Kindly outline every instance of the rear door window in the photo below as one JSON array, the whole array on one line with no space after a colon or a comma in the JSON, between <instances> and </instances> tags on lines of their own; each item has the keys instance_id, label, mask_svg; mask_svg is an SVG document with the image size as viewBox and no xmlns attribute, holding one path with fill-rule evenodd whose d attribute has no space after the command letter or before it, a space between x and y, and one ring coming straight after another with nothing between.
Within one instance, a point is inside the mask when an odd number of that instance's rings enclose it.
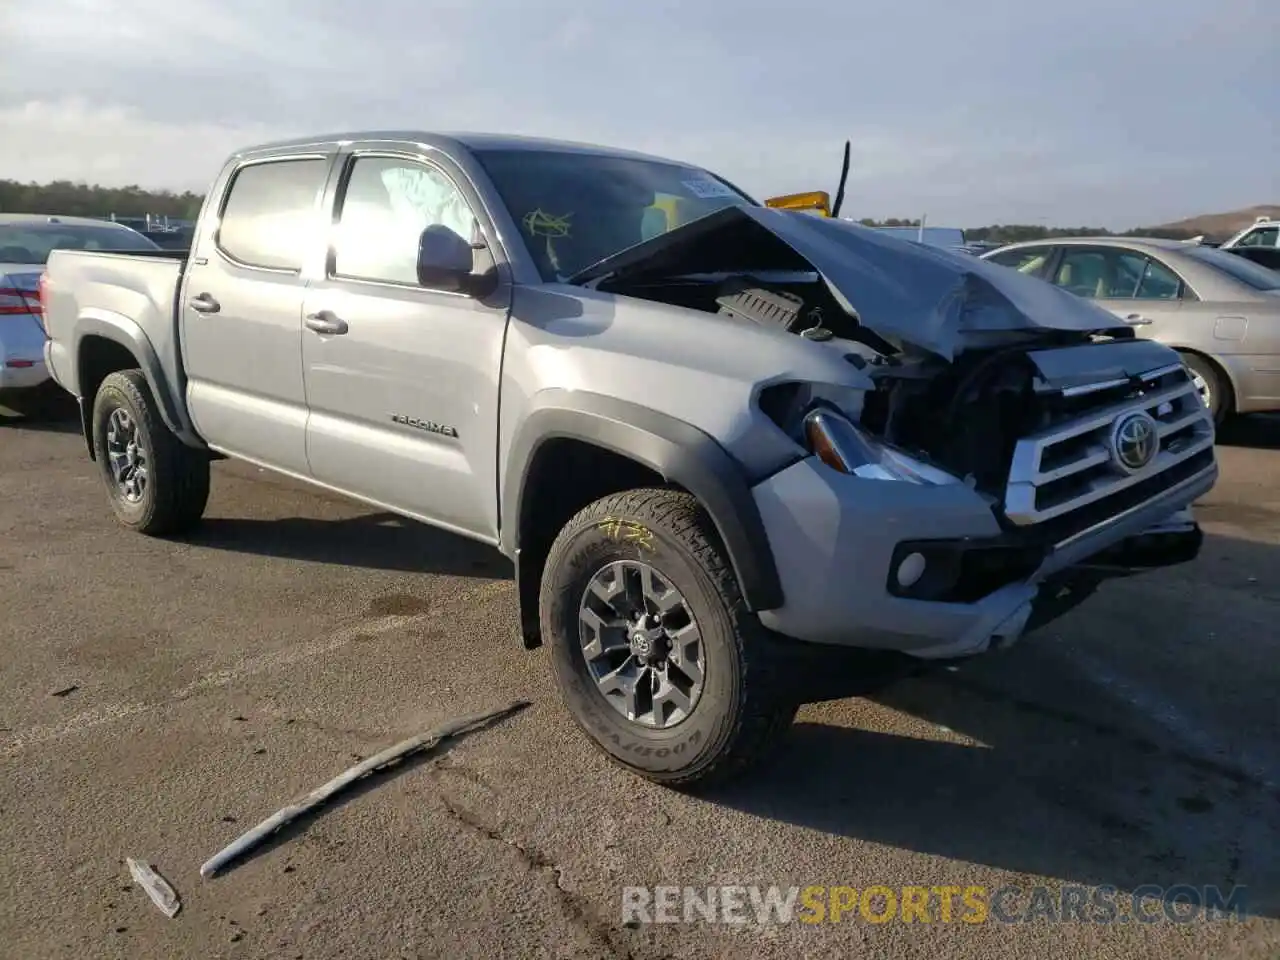
<instances>
[{"instance_id":1,"label":"rear door window","mask_svg":"<svg viewBox=\"0 0 1280 960\"><path fill-rule=\"evenodd\" d=\"M217 239L218 248L233 260L250 267L297 272L301 269L308 242L316 236L318 199L325 184L330 161L320 158L300 158L265 161L243 166L234 176L223 208Z\"/></svg>"},{"instance_id":2,"label":"rear door window","mask_svg":"<svg viewBox=\"0 0 1280 960\"><path fill-rule=\"evenodd\" d=\"M1174 300L1180 296L1181 279L1166 266L1137 251L1106 247L1064 247L1062 257L1055 271L1053 282L1079 296L1091 299L1113 299Z\"/></svg>"}]
</instances>

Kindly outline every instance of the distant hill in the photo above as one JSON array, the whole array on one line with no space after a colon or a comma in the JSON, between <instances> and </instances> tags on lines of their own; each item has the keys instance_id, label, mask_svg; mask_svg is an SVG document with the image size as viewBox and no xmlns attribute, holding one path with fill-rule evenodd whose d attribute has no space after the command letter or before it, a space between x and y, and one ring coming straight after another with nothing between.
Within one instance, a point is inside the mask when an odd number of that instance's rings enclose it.
<instances>
[{"instance_id":1,"label":"distant hill","mask_svg":"<svg viewBox=\"0 0 1280 960\"><path fill-rule=\"evenodd\" d=\"M1280 205L1268 205L1264 204L1233 211L1201 215L1144 229L1145 232L1195 236L1204 234L1207 238L1220 241L1224 240L1255 221L1259 217L1280 218Z\"/></svg>"}]
</instances>

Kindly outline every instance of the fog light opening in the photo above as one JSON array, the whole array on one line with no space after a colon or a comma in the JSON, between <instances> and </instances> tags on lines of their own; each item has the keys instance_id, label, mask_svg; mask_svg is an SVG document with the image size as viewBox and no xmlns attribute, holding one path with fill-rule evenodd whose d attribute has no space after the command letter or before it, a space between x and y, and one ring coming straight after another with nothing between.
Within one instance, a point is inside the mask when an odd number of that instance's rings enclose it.
<instances>
[{"instance_id":1,"label":"fog light opening","mask_svg":"<svg viewBox=\"0 0 1280 960\"><path fill-rule=\"evenodd\" d=\"M909 588L915 585L925 573L926 567L926 558L920 553L914 552L907 555L898 566L896 577L899 585L904 588Z\"/></svg>"}]
</instances>

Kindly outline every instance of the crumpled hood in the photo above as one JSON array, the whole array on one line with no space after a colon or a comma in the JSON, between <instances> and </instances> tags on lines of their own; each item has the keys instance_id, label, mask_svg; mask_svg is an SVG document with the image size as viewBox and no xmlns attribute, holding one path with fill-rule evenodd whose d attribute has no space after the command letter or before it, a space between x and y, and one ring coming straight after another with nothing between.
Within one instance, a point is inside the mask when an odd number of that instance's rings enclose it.
<instances>
[{"instance_id":1,"label":"crumpled hood","mask_svg":"<svg viewBox=\"0 0 1280 960\"><path fill-rule=\"evenodd\" d=\"M1110 312L1043 281L977 258L892 237L852 222L763 207L728 207L625 250L580 272L570 283L585 283L592 280L639 279L692 274L810 269L819 273L835 295L853 309L862 325L885 338L903 341L949 360L983 334L1022 330L1086 331L1131 329Z\"/></svg>"}]
</instances>

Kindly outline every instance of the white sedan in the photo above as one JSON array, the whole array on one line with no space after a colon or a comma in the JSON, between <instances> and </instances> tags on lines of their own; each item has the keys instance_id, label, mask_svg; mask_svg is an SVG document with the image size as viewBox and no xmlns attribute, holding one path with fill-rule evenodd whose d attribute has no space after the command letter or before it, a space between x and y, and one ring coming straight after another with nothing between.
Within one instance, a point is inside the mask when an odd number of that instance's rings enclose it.
<instances>
[{"instance_id":1,"label":"white sedan","mask_svg":"<svg viewBox=\"0 0 1280 960\"><path fill-rule=\"evenodd\" d=\"M23 400L53 386L42 354L46 337L40 318L39 279L51 250L58 249L117 251L159 250L158 246L137 231L123 225L97 219L27 214L0 214L0 405L24 406Z\"/></svg>"}]
</instances>

